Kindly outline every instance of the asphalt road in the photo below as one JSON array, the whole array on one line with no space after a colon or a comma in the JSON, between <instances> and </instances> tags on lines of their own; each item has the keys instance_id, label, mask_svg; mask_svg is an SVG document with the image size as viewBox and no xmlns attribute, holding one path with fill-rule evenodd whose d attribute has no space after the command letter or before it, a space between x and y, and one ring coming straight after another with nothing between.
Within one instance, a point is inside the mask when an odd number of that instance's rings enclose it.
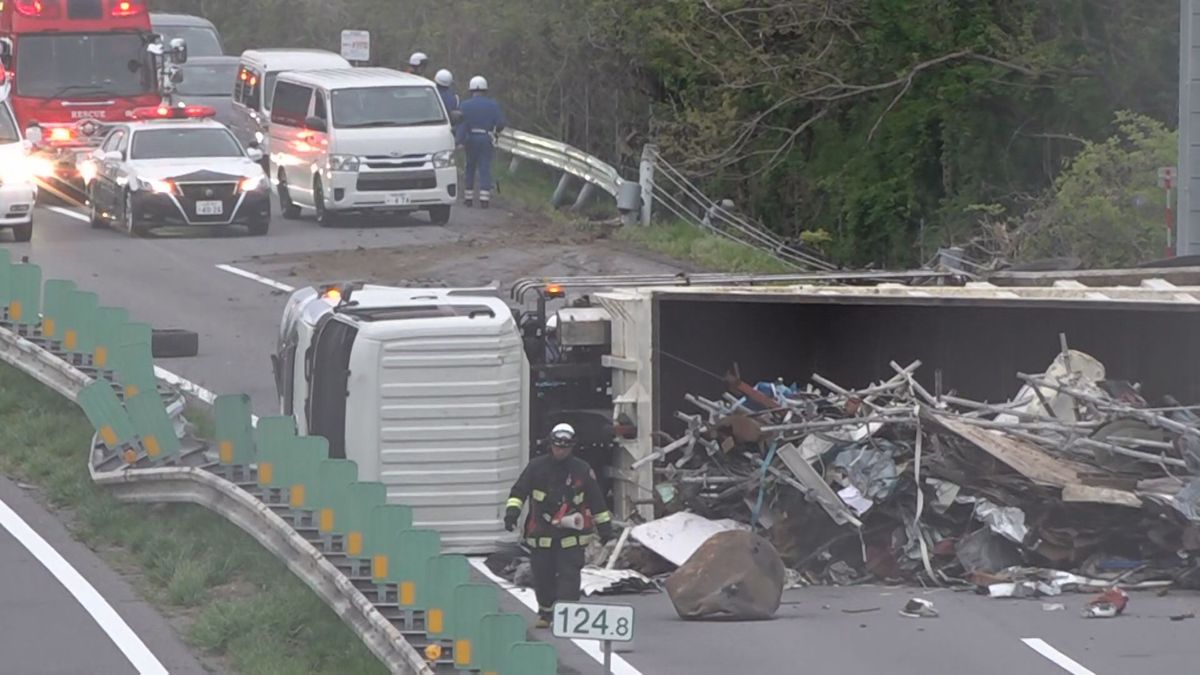
<instances>
[{"instance_id":1,"label":"asphalt road","mask_svg":"<svg viewBox=\"0 0 1200 675\"><path fill-rule=\"evenodd\" d=\"M1170 616L1200 610L1200 599L1191 594L1134 594L1127 616L1109 620L1084 620L1078 615L1084 596L1055 598L1068 607L1062 611L1045 611L1041 601L1004 601L945 591L922 592L942 613L938 619L907 619L896 613L913 591L908 589L814 588L789 591L776 621L757 623L686 623L677 619L665 594L611 598L603 601L633 604L638 612L636 643L617 652L634 668L616 672L664 675L679 673L714 675L737 672L926 673L1115 675L1120 673L1171 674L1194 671L1200 659L1200 645L1190 639L1198 620L1171 621ZM459 210L447 227L432 227L418 218L399 220L391 227L321 229L310 219L288 222L276 219L268 237L227 236L206 232L132 240L116 232L91 230L79 217L39 210L33 243L6 246L42 265L46 276L69 278L157 327L185 327L201 333L201 353L198 358L163 361L159 365L217 392L249 392L259 413L273 413L275 399L268 357L274 342L285 292L271 285L290 287L313 281L294 269L263 261L266 256L403 246L435 247L494 230L528 224L500 210L486 212ZM528 271L519 251L485 246L487 261L478 263L479 281L503 272L508 259L512 271ZM561 644L565 672L600 673L598 665L574 645ZM582 272L606 258L594 253L590 262L571 267ZM239 276L217 266L228 265L265 278ZM273 278L284 270L298 277ZM647 261L647 269L662 269L661 264ZM505 604L516 607L515 596Z\"/></svg>"}]
</instances>

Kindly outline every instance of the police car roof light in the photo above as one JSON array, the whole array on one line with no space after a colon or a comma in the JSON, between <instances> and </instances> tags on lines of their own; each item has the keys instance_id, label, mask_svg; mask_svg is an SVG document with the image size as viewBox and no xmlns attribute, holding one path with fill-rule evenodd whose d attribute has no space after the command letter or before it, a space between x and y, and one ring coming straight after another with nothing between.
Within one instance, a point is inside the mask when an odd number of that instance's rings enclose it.
<instances>
[{"instance_id":1,"label":"police car roof light","mask_svg":"<svg viewBox=\"0 0 1200 675\"><path fill-rule=\"evenodd\" d=\"M190 105L179 107L162 105L155 107L144 107L133 110L132 115L134 120L173 119L199 119L215 117L216 113L215 109L209 106L197 105Z\"/></svg>"},{"instance_id":2,"label":"police car roof light","mask_svg":"<svg viewBox=\"0 0 1200 675\"><path fill-rule=\"evenodd\" d=\"M130 17L145 13L149 10L148 9L146 0L116 0L112 5L110 12L111 16L116 17Z\"/></svg>"}]
</instances>

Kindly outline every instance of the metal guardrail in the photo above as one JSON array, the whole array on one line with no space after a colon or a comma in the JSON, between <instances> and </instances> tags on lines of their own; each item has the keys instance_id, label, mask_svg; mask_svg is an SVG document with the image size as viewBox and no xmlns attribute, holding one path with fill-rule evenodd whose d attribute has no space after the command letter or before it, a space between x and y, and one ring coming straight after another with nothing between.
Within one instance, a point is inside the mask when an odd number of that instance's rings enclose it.
<instances>
[{"instance_id":1,"label":"metal guardrail","mask_svg":"<svg viewBox=\"0 0 1200 675\"><path fill-rule=\"evenodd\" d=\"M497 148L514 156L538 162L547 166L557 169L597 187L617 199L625 182L614 167L570 145L517 130L507 129L498 135Z\"/></svg>"}]
</instances>

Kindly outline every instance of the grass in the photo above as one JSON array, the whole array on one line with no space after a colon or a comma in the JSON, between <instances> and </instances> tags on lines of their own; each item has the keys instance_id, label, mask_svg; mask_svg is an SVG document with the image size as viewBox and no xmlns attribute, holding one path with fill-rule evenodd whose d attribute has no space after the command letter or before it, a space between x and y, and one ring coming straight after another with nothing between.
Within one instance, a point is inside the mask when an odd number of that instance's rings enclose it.
<instances>
[{"instance_id":1,"label":"grass","mask_svg":"<svg viewBox=\"0 0 1200 675\"><path fill-rule=\"evenodd\" d=\"M92 431L78 407L9 366L0 366L0 472L38 487L50 505L63 512L74 536L95 550L115 568L125 572L141 595L175 619L187 641L206 655L222 661L222 668L249 675L288 675L302 673L385 673L385 669L332 611L277 560L242 531L215 514L191 505L126 506L92 483L85 464ZM196 426L212 425L200 416Z\"/></svg>"}]
</instances>

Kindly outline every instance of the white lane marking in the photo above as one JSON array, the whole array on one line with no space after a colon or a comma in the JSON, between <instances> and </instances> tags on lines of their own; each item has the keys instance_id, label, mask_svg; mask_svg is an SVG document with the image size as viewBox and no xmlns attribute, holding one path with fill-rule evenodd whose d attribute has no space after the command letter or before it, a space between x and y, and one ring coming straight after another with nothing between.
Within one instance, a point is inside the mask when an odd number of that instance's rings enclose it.
<instances>
[{"instance_id":1,"label":"white lane marking","mask_svg":"<svg viewBox=\"0 0 1200 675\"><path fill-rule=\"evenodd\" d=\"M154 370L156 377L169 385L176 387L184 393L194 397L210 405L215 403L217 395L211 391L174 373L155 365ZM251 414L252 424L256 426L258 421L258 416Z\"/></svg>"},{"instance_id":2,"label":"white lane marking","mask_svg":"<svg viewBox=\"0 0 1200 675\"><path fill-rule=\"evenodd\" d=\"M1096 675L1094 672L1081 665L1039 638L1023 638L1022 642L1064 670L1072 675Z\"/></svg>"},{"instance_id":3,"label":"white lane marking","mask_svg":"<svg viewBox=\"0 0 1200 675\"><path fill-rule=\"evenodd\" d=\"M227 264L219 264L215 266L221 270L285 292L291 292L295 290L294 287L271 279Z\"/></svg>"},{"instance_id":4,"label":"white lane marking","mask_svg":"<svg viewBox=\"0 0 1200 675\"><path fill-rule=\"evenodd\" d=\"M141 674L167 675L167 670L98 591L47 542L5 503L0 502L0 524L36 558L81 605L136 669Z\"/></svg>"},{"instance_id":5,"label":"white lane marking","mask_svg":"<svg viewBox=\"0 0 1200 675\"><path fill-rule=\"evenodd\" d=\"M55 213L85 222L90 222L90 216L67 208L54 206L47 206L46 209Z\"/></svg>"},{"instance_id":6,"label":"white lane marking","mask_svg":"<svg viewBox=\"0 0 1200 675\"><path fill-rule=\"evenodd\" d=\"M533 590L516 586L496 575L485 565L482 558L475 557L469 559L471 566L508 593L530 610L536 613L538 606ZM599 663L603 664L603 654L600 641L591 640L571 640L574 644ZM619 655L614 653L612 657L612 674L617 675L641 675L643 674Z\"/></svg>"}]
</instances>

